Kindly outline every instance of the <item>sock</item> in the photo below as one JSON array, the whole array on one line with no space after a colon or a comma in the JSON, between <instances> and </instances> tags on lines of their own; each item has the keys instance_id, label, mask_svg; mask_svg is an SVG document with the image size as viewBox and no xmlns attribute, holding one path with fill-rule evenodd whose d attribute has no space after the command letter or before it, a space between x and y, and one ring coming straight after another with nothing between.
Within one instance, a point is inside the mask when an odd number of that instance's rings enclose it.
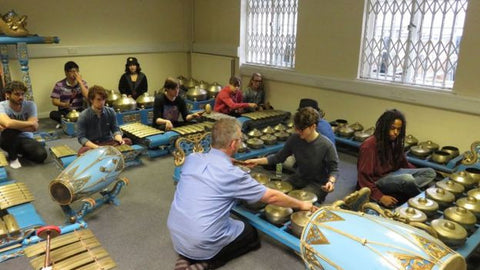
<instances>
[{"instance_id":1,"label":"sock","mask_svg":"<svg viewBox=\"0 0 480 270\"><path fill-rule=\"evenodd\" d=\"M17 159L10 161L10 167L14 169L17 169L21 167L22 166L18 159L17 157Z\"/></svg>"}]
</instances>

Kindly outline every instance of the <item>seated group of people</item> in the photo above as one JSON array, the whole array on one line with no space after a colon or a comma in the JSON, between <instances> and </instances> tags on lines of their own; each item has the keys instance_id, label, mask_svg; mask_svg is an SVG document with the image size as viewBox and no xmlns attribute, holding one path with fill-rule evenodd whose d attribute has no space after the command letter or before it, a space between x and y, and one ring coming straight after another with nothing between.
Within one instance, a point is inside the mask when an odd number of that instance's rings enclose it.
<instances>
[{"instance_id":1,"label":"seated group of people","mask_svg":"<svg viewBox=\"0 0 480 270\"><path fill-rule=\"evenodd\" d=\"M171 206L167 223L174 248L179 255L174 269L215 269L233 259L260 247L260 241L256 230L245 221L234 219L229 215L238 200L243 200L249 203L261 202L308 211L315 211L317 207L308 202L299 201L280 192L261 185L243 170L233 165L231 158L239 148L242 140L240 125L236 119L223 119L215 122L212 132L211 150L207 153L193 153L186 158ZM372 190L371 199L386 207L394 207L416 195L435 178L436 174L432 168L416 168L407 161L404 151L406 120L399 110L387 110L381 115L376 124L375 134L366 140L361 146L358 161L358 187L368 187ZM296 133L289 137L281 151L268 157L245 160L247 166L268 165L284 162L288 156L293 155L296 161L295 172L286 179L297 189L301 189L315 193L318 197L318 203L322 203L328 193L333 192L338 178L338 157L334 143L334 136L329 123L322 119L323 114L315 100L302 99L293 119Z\"/></svg>"},{"instance_id":2,"label":"seated group of people","mask_svg":"<svg viewBox=\"0 0 480 270\"><path fill-rule=\"evenodd\" d=\"M253 203L258 201L301 210L316 211L317 207L308 202L300 201L260 184L244 171L233 165L231 157L236 153L242 142L241 127L235 118L216 120L212 132L212 149L207 153L194 153L186 158L171 206L167 223L174 247L180 256L174 269L213 269L221 266L232 259L260 247L257 231L248 223L230 218L230 212L238 199ZM406 123L404 115L399 110L386 110L377 121L374 134L361 145L357 164L358 186L371 188L371 199L386 207L393 207L416 195L435 178L436 174L432 168L416 168L407 161L404 150ZM335 144L335 137L329 123L323 119L324 114L314 99L302 99L293 119L296 133L289 137L282 150L267 157L250 159L245 161L249 167L282 163L292 154L295 159L295 172L286 179L297 189L302 189L315 193L319 203L323 202L328 193L334 191L339 172L339 162ZM63 113L60 107L66 110L80 107L85 96L90 105L82 111L77 123L80 147L79 154L102 145L131 144L131 140L123 137L116 120L115 111L104 105L108 94L102 86L94 86L88 89L78 72L78 65L69 61L65 66L66 78L56 84L51 99L59 108L58 114L51 115L57 117ZM0 147L7 151L11 168L21 167L18 156L40 163L48 156L45 148L34 139L32 133L38 129L38 121L35 103L23 99L27 90L23 83L14 80L6 85L4 90L7 100L0 102ZM187 121L197 118L199 114L189 114L184 101L178 97L179 85L177 80L168 77L164 85L164 93L157 96L155 100L153 126L168 129L177 125L179 115ZM216 111L234 114L243 108L255 108L264 102L264 97L254 96L258 103L243 103L239 77L232 77L229 84L218 94L215 104ZM261 77L255 73L252 77L253 83L258 84ZM132 85L132 78L126 78L127 84ZM129 58L126 64L137 62ZM140 93L134 90L131 95Z\"/></svg>"},{"instance_id":3,"label":"seated group of people","mask_svg":"<svg viewBox=\"0 0 480 270\"><path fill-rule=\"evenodd\" d=\"M82 78L79 72L79 67L73 60L64 64L65 78L56 83L51 94L52 104L59 109L50 113L50 118L58 122L57 127L60 127L61 118L73 110L81 112L78 122L78 140L82 146L79 150L79 154L102 145L131 144L131 140L127 138L122 138L121 132L117 124L114 110L104 106L108 94L102 86L94 86L89 89L86 82ZM2 91L6 100L0 102L0 147L7 152L10 166L15 169L22 167L18 157L22 157L41 164L47 157L47 152L43 146L33 138L33 132L38 131L38 122L37 109L35 103L24 99L27 88L22 82L12 81L4 86ZM141 71L137 58L129 57L125 66L125 72L119 82L119 91L135 98L147 91L148 86L146 77Z\"/></svg>"},{"instance_id":4,"label":"seated group of people","mask_svg":"<svg viewBox=\"0 0 480 270\"><path fill-rule=\"evenodd\" d=\"M244 94L240 89L241 81L239 77L233 76L229 79L229 84L222 89L218 94L215 99L214 111L235 116L239 116L241 113L251 111L260 108L270 108L268 104L265 104L265 93L263 87L263 82L261 74L255 72L251 77L249 85ZM153 119L155 119L152 126L159 129L168 130L182 125L201 116L200 112L189 114L185 100L179 95L180 87L178 80L168 77L164 84L164 93L156 96L153 108ZM178 121L181 114L183 121Z\"/></svg>"},{"instance_id":5,"label":"seated group of people","mask_svg":"<svg viewBox=\"0 0 480 270\"><path fill-rule=\"evenodd\" d=\"M88 93L88 87L87 82L83 80L79 72L80 70L78 64L72 61L68 61L64 66L65 78L57 82L54 87L50 97L54 106L58 107L58 110L50 112L50 118L58 123L57 128L61 128L61 118L67 115L70 111L75 110L80 112L87 107ZM121 94L124 94L135 99L144 93L148 91L148 83L147 78L143 72L142 74L140 65L137 59L133 57L128 57L125 66L125 73L120 77L118 88Z\"/></svg>"}]
</instances>

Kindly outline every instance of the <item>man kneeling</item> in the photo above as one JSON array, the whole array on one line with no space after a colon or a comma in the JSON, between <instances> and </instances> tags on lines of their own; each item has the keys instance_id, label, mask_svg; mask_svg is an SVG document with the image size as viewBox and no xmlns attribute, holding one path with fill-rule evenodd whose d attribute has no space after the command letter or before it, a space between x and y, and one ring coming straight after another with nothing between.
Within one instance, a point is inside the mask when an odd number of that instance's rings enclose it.
<instances>
[{"instance_id":1,"label":"man kneeling","mask_svg":"<svg viewBox=\"0 0 480 270\"><path fill-rule=\"evenodd\" d=\"M178 260L175 269L214 269L223 265L230 260L260 247L260 241L256 231L251 225L240 220L236 220L230 217L230 212L238 200L244 200L250 203L259 201L280 206L296 208L302 210L315 210L310 202L299 201L280 192L261 185L248 174L232 164L231 156L237 151L243 141L240 126L236 119L221 119L215 123L212 132L212 147L209 153L197 153L191 154L186 158L171 206L167 223L175 250L183 257Z\"/></svg>"}]
</instances>

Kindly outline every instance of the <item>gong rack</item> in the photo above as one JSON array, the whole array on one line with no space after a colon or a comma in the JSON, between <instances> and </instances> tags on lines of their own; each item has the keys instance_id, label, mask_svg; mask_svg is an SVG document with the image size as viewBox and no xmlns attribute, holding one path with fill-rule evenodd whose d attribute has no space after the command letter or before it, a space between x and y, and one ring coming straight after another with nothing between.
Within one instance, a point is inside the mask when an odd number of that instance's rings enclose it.
<instances>
[{"instance_id":1,"label":"gong rack","mask_svg":"<svg viewBox=\"0 0 480 270\"><path fill-rule=\"evenodd\" d=\"M480 244L480 220L477 219L477 224L475 224L473 233L469 233L469 234L464 244L457 248L454 248L455 251L459 253L465 258L467 258L474 253L476 249ZM438 209L437 214L434 215L433 219L440 218L444 217L443 216L443 211ZM425 191L423 191L423 192L413 198L425 198L426 196ZM407 202L402 205L398 208L403 207L409 207L408 202ZM466 190L464 195L463 193L460 197L467 197ZM429 223L431 218L427 219L427 223ZM455 204L450 205L455 207Z\"/></svg>"},{"instance_id":2,"label":"gong rack","mask_svg":"<svg viewBox=\"0 0 480 270\"><path fill-rule=\"evenodd\" d=\"M431 155L424 158L421 158L411 154L409 150L406 150L406 156L408 161L413 164L422 167L429 167L442 172L450 173L463 170L468 167L472 167L480 169L480 163L478 162L466 166L462 164L465 154L460 154L445 164L440 164L433 161L432 162ZM354 140L353 138L348 138L339 136L335 133L335 139L337 144L341 144L350 146L354 148L359 149L362 142Z\"/></svg>"},{"instance_id":3,"label":"gong rack","mask_svg":"<svg viewBox=\"0 0 480 270\"><path fill-rule=\"evenodd\" d=\"M264 233L300 254L300 239L294 235L290 228L291 224L290 220L278 226L271 223L266 219L263 209L258 211L248 209L241 204L237 204L232 210L232 212L244 218L253 226ZM474 253L480 242L480 221L477 221L474 232L468 236L465 243L461 246L455 249L453 249L465 258L467 258ZM341 208L344 204L344 201L348 203L349 199L354 193L353 193L340 200L333 203ZM418 195L418 197L423 197L425 196L424 192ZM437 216L441 216L441 212L439 212ZM401 206L406 206L406 204Z\"/></svg>"}]
</instances>

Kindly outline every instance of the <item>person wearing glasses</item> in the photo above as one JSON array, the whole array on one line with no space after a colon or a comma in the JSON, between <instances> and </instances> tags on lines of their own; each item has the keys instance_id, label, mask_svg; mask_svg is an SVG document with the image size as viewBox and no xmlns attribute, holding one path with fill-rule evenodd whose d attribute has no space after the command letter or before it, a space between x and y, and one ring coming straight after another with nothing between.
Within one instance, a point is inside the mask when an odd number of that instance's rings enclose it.
<instances>
[{"instance_id":1,"label":"person wearing glasses","mask_svg":"<svg viewBox=\"0 0 480 270\"><path fill-rule=\"evenodd\" d=\"M270 104L265 102L265 93L262 74L258 73L253 73L251 77L250 81L246 89L243 93L243 101L249 103L253 103L257 104L257 108L260 109L271 109L271 108Z\"/></svg>"},{"instance_id":2,"label":"person wearing glasses","mask_svg":"<svg viewBox=\"0 0 480 270\"><path fill-rule=\"evenodd\" d=\"M394 207L406 201L410 198L415 196L421 192L420 188L425 187L437 177L435 171L431 168L417 168L408 162L404 150L404 144L406 125L405 116L399 111L394 109L385 111L379 118L376 123L374 135L365 140L360 147L357 163L358 181L359 188L368 187L371 191L371 199L376 201L386 207Z\"/></svg>"},{"instance_id":3,"label":"person wearing glasses","mask_svg":"<svg viewBox=\"0 0 480 270\"><path fill-rule=\"evenodd\" d=\"M30 160L37 163L42 163L47 157L47 152L43 146L33 138L33 132L38 130L38 124L37 109L35 103L31 101L24 100L27 88L23 82L17 81L12 81L6 85L4 90L7 100L0 102L0 147L8 153L8 158L10 167L17 169L22 166L18 158L20 154L26 159Z\"/></svg>"},{"instance_id":4,"label":"person wearing glasses","mask_svg":"<svg viewBox=\"0 0 480 270\"><path fill-rule=\"evenodd\" d=\"M285 207L289 207L307 211L314 211L318 208L313 206L311 202L300 201L281 192L261 185L247 173L238 167L233 165L231 157L236 153L242 142L242 135L239 122L233 118L225 118L216 121L212 129L211 150L207 153L194 153L187 156L178 182L170 209L167 223L174 249L180 256L176 262L175 269L216 269L233 259L260 247L260 240L256 230L248 223L242 220L232 218L229 213L239 200L244 200L251 204L259 201Z\"/></svg>"},{"instance_id":5,"label":"person wearing glasses","mask_svg":"<svg viewBox=\"0 0 480 270\"><path fill-rule=\"evenodd\" d=\"M266 157L246 160L246 163L252 165L274 165L278 163L282 163L291 155L295 156L296 164L295 172L286 180L292 184L295 189L302 189L316 194L318 198L319 203L323 202L327 194L333 191L338 177L338 156L335 147L329 139L319 134L317 130L317 124L320 117L319 113L311 107L306 107L298 110L294 117L294 125L296 133L291 135L287 140L282 150L275 154Z\"/></svg>"},{"instance_id":6,"label":"person wearing glasses","mask_svg":"<svg viewBox=\"0 0 480 270\"><path fill-rule=\"evenodd\" d=\"M51 93L51 100L53 105L58 107L58 110L50 112L50 118L58 123L56 128L61 128L61 120L62 116L66 116L72 109L81 112L84 108L84 102L87 98L88 90L87 82L83 80L79 72L79 67L74 61L67 61L64 66L65 78L56 83Z\"/></svg>"}]
</instances>

